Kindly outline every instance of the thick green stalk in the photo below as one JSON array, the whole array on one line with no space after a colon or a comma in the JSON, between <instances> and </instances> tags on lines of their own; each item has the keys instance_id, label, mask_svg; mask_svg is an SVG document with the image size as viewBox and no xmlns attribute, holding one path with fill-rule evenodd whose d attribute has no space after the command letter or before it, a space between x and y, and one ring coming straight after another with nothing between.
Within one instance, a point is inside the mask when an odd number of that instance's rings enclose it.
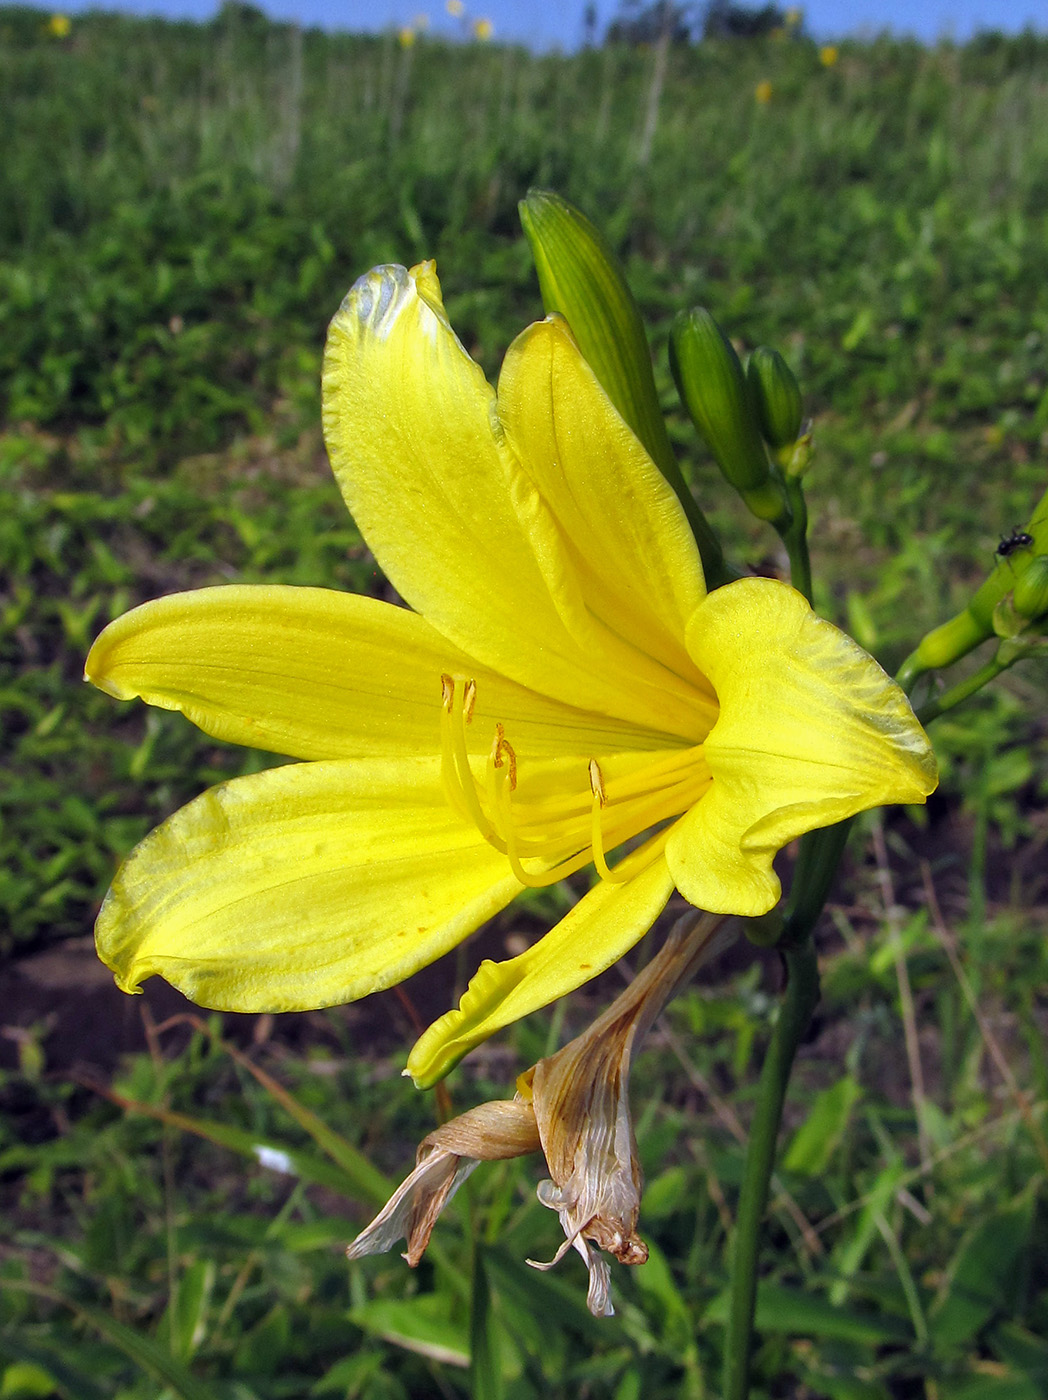
<instances>
[{"instance_id":1,"label":"thick green stalk","mask_svg":"<svg viewBox=\"0 0 1048 1400\"><path fill-rule=\"evenodd\" d=\"M786 492L790 510L789 523L783 528L776 524L790 559L791 581L793 587L803 594L811 604L812 598L812 574L807 539L808 513L802 486L800 480L788 478L786 484Z\"/></svg>"},{"instance_id":2,"label":"thick green stalk","mask_svg":"<svg viewBox=\"0 0 1048 1400\"><path fill-rule=\"evenodd\" d=\"M819 998L818 959L809 933L798 944L783 949L788 978L784 998L760 1076L756 1110L750 1129L732 1249L730 1310L726 1342L724 1400L748 1400L750 1357L756 1303L758 1255L784 1100L795 1054L807 1030Z\"/></svg>"}]
</instances>

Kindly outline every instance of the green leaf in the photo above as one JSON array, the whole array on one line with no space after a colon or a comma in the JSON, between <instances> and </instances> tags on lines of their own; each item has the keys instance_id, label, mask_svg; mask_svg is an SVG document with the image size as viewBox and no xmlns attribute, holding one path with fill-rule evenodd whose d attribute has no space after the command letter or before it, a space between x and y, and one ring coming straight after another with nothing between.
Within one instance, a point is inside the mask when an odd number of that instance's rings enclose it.
<instances>
[{"instance_id":1,"label":"green leaf","mask_svg":"<svg viewBox=\"0 0 1048 1400\"><path fill-rule=\"evenodd\" d=\"M140 1113L178 1129L201 1137L244 1156L269 1169L298 1177L305 1181L328 1187L350 1200L362 1200L372 1204L372 1195L360 1192L361 1182L357 1175L350 1176L339 1167L323 1159L293 1147L260 1141L258 1135L225 1123L181 1113L131 1098L93 1084L94 1089L128 1112ZM384 1186L383 1201L391 1192L392 1187ZM371 1167L376 1177L383 1178Z\"/></svg>"},{"instance_id":2,"label":"green leaf","mask_svg":"<svg viewBox=\"0 0 1048 1400\"><path fill-rule=\"evenodd\" d=\"M470 1323L471 1366L470 1379L473 1400L502 1400L503 1392L500 1339L498 1323L493 1313L491 1291L485 1263L485 1249L478 1242L473 1252L472 1297Z\"/></svg>"},{"instance_id":3,"label":"green leaf","mask_svg":"<svg viewBox=\"0 0 1048 1400\"><path fill-rule=\"evenodd\" d=\"M167 1317L171 1351L183 1361L189 1361L205 1337L206 1316L216 1275L214 1263L211 1259L198 1259L189 1266L178 1281L177 1290L169 1308Z\"/></svg>"},{"instance_id":4,"label":"green leaf","mask_svg":"<svg viewBox=\"0 0 1048 1400\"><path fill-rule=\"evenodd\" d=\"M349 1315L350 1321L365 1332L434 1361L463 1368L469 1367L471 1358L466 1329L460 1319L453 1317L451 1299L444 1293L427 1293L408 1299L375 1298L351 1309Z\"/></svg>"},{"instance_id":5,"label":"green leaf","mask_svg":"<svg viewBox=\"0 0 1048 1400\"><path fill-rule=\"evenodd\" d=\"M1041 1386L1022 1376L983 1375L951 1383L949 1392L950 1400L1044 1400L1044 1391Z\"/></svg>"},{"instance_id":6,"label":"green leaf","mask_svg":"<svg viewBox=\"0 0 1048 1400\"><path fill-rule=\"evenodd\" d=\"M755 1329L761 1333L785 1335L802 1334L821 1339L848 1341L877 1345L912 1341L912 1331L897 1318L865 1313L836 1306L823 1296L774 1283L762 1283L758 1289ZM710 1305L704 1317L707 1322L727 1323L730 1294L725 1290Z\"/></svg>"},{"instance_id":7,"label":"green leaf","mask_svg":"<svg viewBox=\"0 0 1048 1400\"><path fill-rule=\"evenodd\" d=\"M5 1367L0 1378L0 1400L46 1400L55 1393L57 1387L50 1372L33 1362L19 1361Z\"/></svg>"},{"instance_id":8,"label":"green leaf","mask_svg":"<svg viewBox=\"0 0 1048 1400\"><path fill-rule=\"evenodd\" d=\"M849 1292L849 1282L859 1269L871 1244L879 1235L878 1221L885 1213L906 1175L904 1165L898 1161L889 1164L878 1176L869 1190L857 1224L850 1237L845 1237L834 1252L834 1261L840 1277L832 1283L829 1294L831 1305L838 1306L843 1303Z\"/></svg>"},{"instance_id":9,"label":"green leaf","mask_svg":"<svg viewBox=\"0 0 1048 1400\"><path fill-rule=\"evenodd\" d=\"M848 1126L852 1111L862 1094L861 1085L850 1075L846 1075L833 1085L817 1095L805 1121L795 1134L784 1156L782 1164L784 1170L811 1176L821 1175L825 1172Z\"/></svg>"},{"instance_id":10,"label":"green leaf","mask_svg":"<svg viewBox=\"0 0 1048 1400\"><path fill-rule=\"evenodd\" d=\"M948 1269L942 1288L929 1311L928 1322L933 1343L940 1349L960 1347L971 1342L993 1317L1008 1312L1022 1276L1023 1257L1029 1249L1037 1185L1035 1181L1023 1194L1010 1204L979 1222L965 1235Z\"/></svg>"},{"instance_id":11,"label":"green leaf","mask_svg":"<svg viewBox=\"0 0 1048 1400\"><path fill-rule=\"evenodd\" d=\"M74 1299L55 1289L21 1280L7 1279L4 1286L46 1298L71 1310L87 1322L107 1340L150 1376L164 1383L178 1400L215 1400L215 1393L146 1333L127 1326L101 1309Z\"/></svg>"}]
</instances>

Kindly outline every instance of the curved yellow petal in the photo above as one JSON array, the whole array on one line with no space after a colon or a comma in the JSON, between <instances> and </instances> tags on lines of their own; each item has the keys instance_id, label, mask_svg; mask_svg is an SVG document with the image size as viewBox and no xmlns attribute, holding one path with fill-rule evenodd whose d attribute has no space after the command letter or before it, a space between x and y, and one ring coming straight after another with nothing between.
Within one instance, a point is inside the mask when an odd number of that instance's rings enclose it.
<instances>
[{"instance_id":1,"label":"curved yellow petal","mask_svg":"<svg viewBox=\"0 0 1048 1400\"><path fill-rule=\"evenodd\" d=\"M571 558L550 509L507 445L491 387L456 338L446 318L432 262L409 271L395 266L377 268L355 283L329 328L323 379L324 432L331 462L344 497L374 555L402 596L440 633L486 666L532 689L578 707L696 741L704 736L711 718L706 698L590 617Z\"/></svg>"},{"instance_id":2,"label":"curved yellow petal","mask_svg":"<svg viewBox=\"0 0 1048 1400\"><path fill-rule=\"evenodd\" d=\"M293 764L214 787L176 813L137 847L118 872L95 926L98 953L126 992L158 973L202 1006L243 1012L300 1010L341 1003L393 985L448 950L520 892L505 860L450 810L442 792L435 762L389 760Z\"/></svg>"},{"instance_id":3,"label":"curved yellow petal","mask_svg":"<svg viewBox=\"0 0 1048 1400\"><path fill-rule=\"evenodd\" d=\"M771 864L776 851L796 836L883 803L921 803L937 784L934 753L903 692L855 642L813 612L799 592L768 579L744 579L715 591L696 611L688 626L688 645L696 662L715 685L721 706L720 718L704 744L704 756L714 780L705 796L670 833L666 857L680 892L691 902L709 911L756 915L772 908L780 895L780 884Z\"/></svg>"},{"instance_id":4,"label":"curved yellow petal","mask_svg":"<svg viewBox=\"0 0 1048 1400\"><path fill-rule=\"evenodd\" d=\"M223 740L301 758L415 757L440 752L441 674L455 674L477 681L477 700L466 740L473 753L487 753L498 721L528 757L580 756L672 745L669 738L549 700L480 666L446 641L415 613L374 599L325 589L254 585L232 585L173 595L140 606L109 624L89 652L84 674L92 682L118 699L140 698L155 706L180 711L206 732Z\"/></svg>"},{"instance_id":5,"label":"curved yellow petal","mask_svg":"<svg viewBox=\"0 0 1048 1400\"><path fill-rule=\"evenodd\" d=\"M462 1057L496 1031L568 993L613 965L646 933L667 902L674 884L661 851L666 838L662 832L627 858L636 873L623 884L597 883L552 930L521 955L502 963L483 961L456 1009L445 1014L425 1031L411 1051L406 1068L419 1087L429 1087L445 1076Z\"/></svg>"},{"instance_id":6,"label":"curved yellow petal","mask_svg":"<svg viewBox=\"0 0 1048 1400\"><path fill-rule=\"evenodd\" d=\"M607 627L712 698L712 690L688 654L684 641L686 624L705 594L700 554L678 498L646 451L614 408L560 316L525 329L508 350L498 382L498 410L510 447L552 511L572 558L587 608Z\"/></svg>"}]
</instances>

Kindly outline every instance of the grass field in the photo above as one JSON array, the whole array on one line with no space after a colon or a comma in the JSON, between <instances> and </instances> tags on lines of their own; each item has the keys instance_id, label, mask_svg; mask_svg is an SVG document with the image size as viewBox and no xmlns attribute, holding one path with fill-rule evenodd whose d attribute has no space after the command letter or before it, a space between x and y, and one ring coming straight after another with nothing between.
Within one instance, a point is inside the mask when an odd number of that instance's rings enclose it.
<instances>
[{"instance_id":1,"label":"grass field","mask_svg":"<svg viewBox=\"0 0 1048 1400\"><path fill-rule=\"evenodd\" d=\"M489 1311L494 1395L715 1398L723 1336L726 1237L741 1169L740 1143L779 985L774 955L730 959L675 1004L637 1067L634 1099L648 1184L641 1222L653 1259L614 1283L620 1316L598 1324L586 1314L581 1266L538 1275L522 1262L555 1251L555 1220L535 1202L533 1161L479 1170L415 1275L396 1256L349 1267L340 1252L383 1191L357 1150L396 1180L436 1110L399 1079L413 1016L440 1013L477 962L474 947L398 999L291 1020L226 1017L224 1048L214 1022L158 1028L178 1002L150 995L145 1014L94 979L83 943L117 860L157 821L208 784L272 760L217 744L171 714L118 705L81 683L85 650L104 624L136 601L235 578L370 590L382 585L330 477L319 435L319 365L326 325L351 281L373 263L437 258L452 324L491 377L514 334L542 310L515 204L531 185L555 188L598 220L621 255L649 325L672 437L699 498L739 562L767 571L783 567L773 539L739 510L675 404L664 348L673 311L701 301L743 345L778 345L802 380L819 447L809 483L817 605L893 669L923 632L961 605L1045 488L1048 402L1048 40L994 38L932 49L886 40L844 46L831 67L802 39L672 49L661 90L654 52L614 47L544 58L506 47L354 38L268 24L245 6L203 27L89 14L56 38L41 11L0 8L0 727L0 954L4 955L0 1096L0 1397L425 1397L469 1394L471 1320ZM820 937L825 998L793 1090L765 1265L757 1396L868 1400L1040 1400L1048 1391L1048 1056L1048 671L1031 662L933 729L944 782L927 810L860 822ZM613 973L585 996L524 1023L450 1081L456 1108L505 1093L517 1072L581 1025L621 985ZM546 926L571 895L555 888L483 935L492 949ZM250 1073L243 1051L295 1096L290 1105ZM297 1154L287 1174L258 1146ZM325 1142L310 1112L341 1135Z\"/></svg>"}]
</instances>

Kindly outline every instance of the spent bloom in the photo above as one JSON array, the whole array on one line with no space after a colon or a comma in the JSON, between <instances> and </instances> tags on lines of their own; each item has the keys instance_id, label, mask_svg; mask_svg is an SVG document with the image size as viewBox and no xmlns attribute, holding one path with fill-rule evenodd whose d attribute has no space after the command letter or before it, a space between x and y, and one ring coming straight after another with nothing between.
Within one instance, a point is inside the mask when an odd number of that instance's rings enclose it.
<instances>
[{"instance_id":1,"label":"spent bloom","mask_svg":"<svg viewBox=\"0 0 1048 1400\"><path fill-rule=\"evenodd\" d=\"M698 550L678 498L608 398L559 316L528 327L509 348L495 392L451 331L433 265L378 267L355 283L330 327L323 378L325 439L338 484L375 559L408 607L320 588L231 585L159 598L114 621L93 645L86 675L110 694L181 711L210 735L300 759L214 787L170 818L138 846L118 872L96 924L98 952L127 992L158 973L203 1006L241 1011L302 1009L345 1002L398 982L454 946L526 888L551 884L592 865L597 881L551 932L515 958L482 964L459 1005L423 1033L407 1064L418 1084L431 1084L492 1032L575 988L617 961L649 928L676 887L693 906L720 914L761 915L780 898L774 855L799 834L885 802L920 802L936 785L934 757L903 693L852 640L813 613L800 593L772 579L746 578L706 593Z\"/></svg>"},{"instance_id":2,"label":"spent bloom","mask_svg":"<svg viewBox=\"0 0 1048 1400\"><path fill-rule=\"evenodd\" d=\"M558 1213L566 1239L549 1264L531 1262L534 1268L551 1269L571 1247L579 1251L589 1270L588 1306L596 1316L611 1315L610 1272L602 1250L628 1266L645 1262L649 1251L636 1231L643 1185L628 1097L632 1056L655 1018L701 963L724 947L734 934L726 917L692 912L679 919L659 951L606 1012L581 1035L520 1077L516 1098L480 1105L428 1134L418 1149L416 1168L347 1251L351 1260L389 1250L401 1237L407 1240L406 1260L414 1268L422 1257L437 1219L463 1181L482 1160L505 1159L543 1150L551 1178L538 1186L538 1200Z\"/></svg>"}]
</instances>

